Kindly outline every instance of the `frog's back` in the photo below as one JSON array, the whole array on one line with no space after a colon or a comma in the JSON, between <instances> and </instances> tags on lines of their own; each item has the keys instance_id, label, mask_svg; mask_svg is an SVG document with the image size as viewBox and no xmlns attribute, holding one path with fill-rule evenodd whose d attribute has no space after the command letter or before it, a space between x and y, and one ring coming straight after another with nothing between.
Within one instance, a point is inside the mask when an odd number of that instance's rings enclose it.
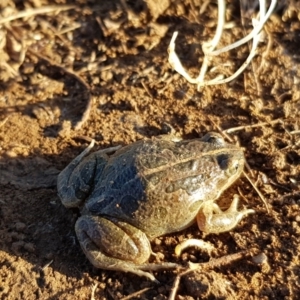
<instances>
[{"instance_id":1,"label":"frog's back","mask_svg":"<svg viewBox=\"0 0 300 300\"><path fill-rule=\"evenodd\" d=\"M119 150L111 157L102 174L95 178L95 184L93 192L88 200L87 207L92 214L105 215L118 218L128 222L142 230L151 238L163 234L180 230L190 225L198 211L202 202L210 198L214 200L217 196L213 194L220 181L220 167L216 161L216 148L200 140L174 142L166 139L151 139L153 140L140 141ZM218 155L222 155L222 150L220 150Z\"/></svg>"},{"instance_id":2,"label":"frog's back","mask_svg":"<svg viewBox=\"0 0 300 300\"><path fill-rule=\"evenodd\" d=\"M148 173L155 174L157 167L166 167L170 159L161 158L161 152L167 149L174 147L174 142L156 139L154 140L142 140L128 146L122 148L113 155L110 158L102 173L95 176L94 181L94 188L87 204L89 211L94 214L105 214L131 220L132 215L139 209L139 203L147 201L147 192L151 183L155 183L155 175L151 177L153 182L149 182L149 178Z\"/></svg>"}]
</instances>

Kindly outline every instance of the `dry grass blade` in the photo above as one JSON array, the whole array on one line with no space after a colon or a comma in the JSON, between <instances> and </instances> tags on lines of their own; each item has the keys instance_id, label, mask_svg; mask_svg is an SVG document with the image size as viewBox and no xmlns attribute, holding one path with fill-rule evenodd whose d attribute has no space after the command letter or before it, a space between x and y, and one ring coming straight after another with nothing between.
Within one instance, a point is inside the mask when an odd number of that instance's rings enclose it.
<instances>
[{"instance_id":1,"label":"dry grass blade","mask_svg":"<svg viewBox=\"0 0 300 300\"><path fill-rule=\"evenodd\" d=\"M56 11L60 11L73 9L77 7L74 5L64 5L62 6L47 6L39 8L24 10L26 11L22 11L14 15L4 18L0 19L0 24L2 24L18 19L26 17L30 17L35 15L49 13Z\"/></svg>"},{"instance_id":2,"label":"dry grass blade","mask_svg":"<svg viewBox=\"0 0 300 300\"><path fill-rule=\"evenodd\" d=\"M259 190L255 185L250 178L246 173L247 172L243 172L243 174L247 179L257 193L265 205L266 208L268 213L270 213L269 204L268 204L266 199L265 198Z\"/></svg>"},{"instance_id":3,"label":"dry grass blade","mask_svg":"<svg viewBox=\"0 0 300 300\"><path fill-rule=\"evenodd\" d=\"M5 126L6 121L7 123L8 117L7 117L2 121L0 122L0 126L1 128L4 124Z\"/></svg>"},{"instance_id":4,"label":"dry grass blade","mask_svg":"<svg viewBox=\"0 0 300 300\"><path fill-rule=\"evenodd\" d=\"M241 130L252 128L264 126L270 125L272 124L283 123L283 120L281 119L277 119L269 122L264 122L251 125L246 125L230 128L222 131L225 133L229 133Z\"/></svg>"},{"instance_id":5,"label":"dry grass blade","mask_svg":"<svg viewBox=\"0 0 300 300\"><path fill-rule=\"evenodd\" d=\"M209 85L222 84L230 82L242 73L252 61L252 60L256 54L256 50L260 40L260 33L264 25L269 18L275 7L277 0L272 0L267 12L266 9L266 0L259 0L260 10L258 19L253 18L252 20L253 30L245 37L238 41L218 50L215 50L223 32L225 21L225 0L218 0L218 16L217 29L214 37L212 41L203 44L202 48L204 53L203 63L200 70L199 76L196 78L192 78L184 68L175 51L175 41L179 32L174 33L168 48L169 57L168 60L173 69L185 78L189 82L197 85L198 92L203 87ZM234 74L226 78L222 74L218 75L212 80L205 81L204 78L208 68L209 63L212 57L236 48L251 40L253 40L250 52L246 60L238 69Z\"/></svg>"},{"instance_id":6,"label":"dry grass blade","mask_svg":"<svg viewBox=\"0 0 300 300\"><path fill-rule=\"evenodd\" d=\"M169 294L168 300L175 300L176 295L178 290L181 278L182 277L192 272L198 271L202 271L204 272L210 269L227 265L237 260L239 260L248 256L251 255L254 249L250 249L252 250L243 251L233 254L224 256L219 258L213 259L205 263L190 263L190 268L178 274L174 280L170 295Z\"/></svg>"},{"instance_id":7,"label":"dry grass blade","mask_svg":"<svg viewBox=\"0 0 300 300\"><path fill-rule=\"evenodd\" d=\"M242 45L259 35L260 31L262 30L264 25L267 21L272 13L277 3L277 0L272 0L268 10L265 15L261 15L259 21L255 20L258 21L252 25L254 25L254 29L245 37L238 41L223 48L214 51L209 55L215 56L221 54L221 53L229 51ZM265 0L260 0L260 7L261 7L260 11L264 10L265 12L264 6L265 8Z\"/></svg>"},{"instance_id":8,"label":"dry grass blade","mask_svg":"<svg viewBox=\"0 0 300 300\"><path fill-rule=\"evenodd\" d=\"M128 300L134 298L132 297L136 297L146 292L151 289L152 289L152 287L149 287L142 289L127 296L121 299L124 300Z\"/></svg>"}]
</instances>

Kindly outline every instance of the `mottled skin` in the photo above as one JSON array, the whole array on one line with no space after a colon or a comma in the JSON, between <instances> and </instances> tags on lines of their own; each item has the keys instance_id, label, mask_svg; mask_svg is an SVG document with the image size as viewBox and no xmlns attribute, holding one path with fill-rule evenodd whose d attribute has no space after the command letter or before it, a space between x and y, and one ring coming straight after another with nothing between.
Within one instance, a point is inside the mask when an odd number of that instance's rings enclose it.
<instances>
[{"instance_id":1,"label":"mottled skin","mask_svg":"<svg viewBox=\"0 0 300 300\"><path fill-rule=\"evenodd\" d=\"M215 133L209 133L201 139L174 141L171 137L163 136L147 140L141 140L118 150L112 156L106 154L117 150L112 148L98 151L86 156L92 146L88 148L71 162L60 174L58 178L58 193L65 207L80 207L82 216L76 222L75 228L81 247L93 265L100 268L116 270L128 271L154 279L153 275L142 270L153 270L161 268L173 268L179 265L170 263L148 264L147 261L152 252L149 240L164 234L179 231L189 226L194 222L197 215L200 229L209 233L217 233L229 230L236 226L243 216L253 211L250 210L237 211L237 200L228 211L222 212L214 202L226 188L230 186L241 174L244 166L244 158L243 151L239 147L225 143L221 136Z\"/></svg>"}]
</instances>

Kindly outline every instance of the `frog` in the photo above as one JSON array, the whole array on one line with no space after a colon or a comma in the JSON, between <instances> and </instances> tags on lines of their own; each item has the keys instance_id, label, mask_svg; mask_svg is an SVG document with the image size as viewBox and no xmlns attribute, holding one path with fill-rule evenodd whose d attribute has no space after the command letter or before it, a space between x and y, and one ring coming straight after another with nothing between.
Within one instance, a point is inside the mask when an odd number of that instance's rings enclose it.
<instances>
[{"instance_id":1,"label":"frog","mask_svg":"<svg viewBox=\"0 0 300 300\"><path fill-rule=\"evenodd\" d=\"M171 262L147 263L152 254L151 243L155 238L171 233L179 232L197 222L200 230L206 234L226 232L236 227L243 217L255 211L251 209L238 210L238 198L234 198L228 210L222 211L216 202L222 193L241 176L245 163L244 151L241 147L225 142L221 134L214 132L209 132L201 138L185 139L164 135L138 141L123 147L118 146L100 150L90 153L94 145L93 142L58 174L57 187L58 193L63 205L68 208L79 208L80 215L75 224L75 230L80 246L90 262L97 268L111 270L129 272L155 280L154 276L151 272L155 270L178 268L180 264Z\"/></svg>"}]
</instances>

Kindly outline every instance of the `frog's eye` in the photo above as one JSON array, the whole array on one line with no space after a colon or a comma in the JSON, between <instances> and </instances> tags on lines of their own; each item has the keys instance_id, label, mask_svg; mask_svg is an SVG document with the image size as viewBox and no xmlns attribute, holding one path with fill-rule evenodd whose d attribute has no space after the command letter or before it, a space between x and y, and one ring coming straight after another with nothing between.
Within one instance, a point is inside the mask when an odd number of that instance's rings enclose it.
<instances>
[{"instance_id":1,"label":"frog's eye","mask_svg":"<svg viewBox=\"0 0 300 300\"><path fill-rule=\"evenodd\" d=\"M218 164L222 170L227 170L229 167L229 161L230 159L228 155L226 154L221 154L217 156L217 160Z\"/></svg>"},{"instance_id":2,"label":"frog's eye","mask_svg":"<svg viewBox=\"0 0 300 300\"><path fill-rule=\"evenodd\" d=\"M225 142L223 138L220 134L213 132L209 132L211 133L207 133L202 139L205 143L206 142L210 143L214 145L221 146L225 145Z\"/></svg>"},{"instance_id":3,"label":"frog's eye","mask_svg":"<svg viewBox=\"0 0 300 300\"><path fill-rule=\"evenodd\" d=\"M227 154L221 154L217 156L217 160L218 164L222 170L226 171L229 175L233 175L236 174L240 167L239 161L233 158Z\"/></svg>"}]
</instances>

